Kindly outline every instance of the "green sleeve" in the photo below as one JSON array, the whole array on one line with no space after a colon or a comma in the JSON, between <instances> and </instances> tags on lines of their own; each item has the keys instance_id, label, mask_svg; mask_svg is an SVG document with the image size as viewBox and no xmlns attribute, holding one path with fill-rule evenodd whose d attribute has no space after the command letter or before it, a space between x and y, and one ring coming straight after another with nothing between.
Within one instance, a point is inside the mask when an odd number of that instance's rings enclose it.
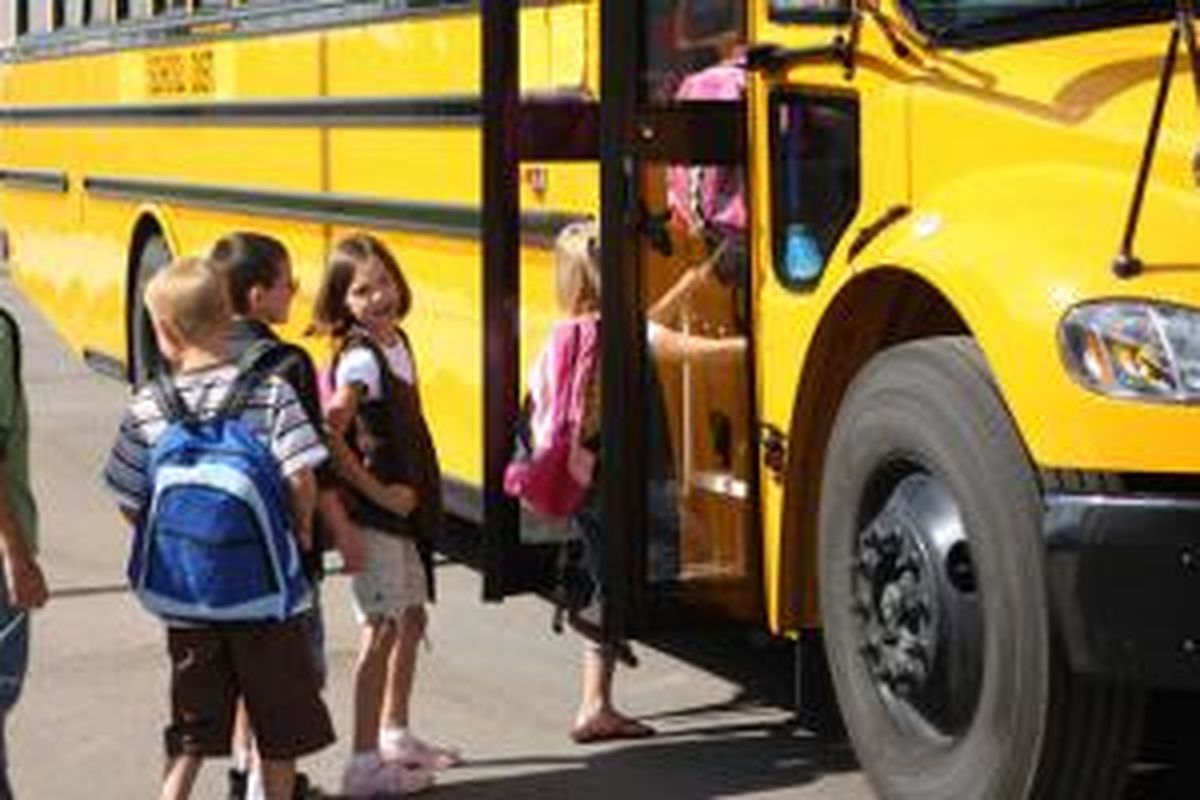
<instances>
[{"instance_id":1,"label":"green sleeve","mask_svg":"<svg viewBox=\"0 0 1200 800\"><path fill-rule=\"evenodd\" d=\"M0 454L7 449L7 435L13 425L19 388L14 381L14 358L12 333L9 326L0 319Z\"/></svg>"}]
</instances>

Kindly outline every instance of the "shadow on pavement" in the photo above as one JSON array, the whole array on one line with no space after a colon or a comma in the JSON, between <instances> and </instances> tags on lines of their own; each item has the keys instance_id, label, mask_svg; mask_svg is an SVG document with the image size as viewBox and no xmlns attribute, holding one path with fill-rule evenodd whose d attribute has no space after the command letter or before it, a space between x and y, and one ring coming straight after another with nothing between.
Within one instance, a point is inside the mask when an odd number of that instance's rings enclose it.
<instances>
[{"instance_id":1,"label":"shadow on pavement","mask_svg":"<svg viewBox=\"0 0 1200 800\"><path fill-rule=\"evenodd\" d=\"M529 773L492 778L485 777L439 786L437 796L457 800L477 798L632 798L652 796L688 800L803 786L831 773L857 769L851 750L843 744L825 742L788 724L776 726L718 726L678 731L632 746L591 751L581 747L578 758L504 760L493 765L507 769L527 763ZM486 762L475 762L474 766L494 766Z\"/></svg>"}]
</instances>

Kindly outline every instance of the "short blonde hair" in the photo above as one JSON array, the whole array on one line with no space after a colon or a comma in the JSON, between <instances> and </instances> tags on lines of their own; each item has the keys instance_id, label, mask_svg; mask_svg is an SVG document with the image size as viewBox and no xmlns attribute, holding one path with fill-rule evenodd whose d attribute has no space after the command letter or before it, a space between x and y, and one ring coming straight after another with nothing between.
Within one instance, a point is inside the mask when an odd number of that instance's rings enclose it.
<instances>
[{"instance_id":1,"label":"short blonde hair","mask_svg":"<svg viewBox=\"0 0 1200 800\"><path fill-rule=\"evenodd\" d=\"M203 342L213 337L227 325L232 313L229 295L224 279L208 259L189 257L174 261L154 275L146 285L144 295L146 307L156 320L168 322L188 342Z\"/></svg>"},{"instance_id":2,"label":"short blonde hair","mask_svg":"<svg viewBox=\"0 0 1200 800\"><path fill-rule=\"evenodd\" d=\"M590 220L571 223L562 229L556 238L555 253L556 284L558 301L562 310L568 313L581 313L599 310L601 294L601 279L599 259L599 229L595 222Z\"/></svg>"}]
</instances>

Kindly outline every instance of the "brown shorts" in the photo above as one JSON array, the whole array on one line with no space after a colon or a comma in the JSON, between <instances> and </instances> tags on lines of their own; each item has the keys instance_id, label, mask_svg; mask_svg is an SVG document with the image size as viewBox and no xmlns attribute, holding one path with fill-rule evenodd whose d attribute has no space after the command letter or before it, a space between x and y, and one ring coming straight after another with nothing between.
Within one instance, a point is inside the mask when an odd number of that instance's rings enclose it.
<instances>
[{"instance_id":1,"label":"brown shorts","mask_svg":"<svg viewBox=\"0 0 1200 800\"><path fill-rule=\"evenodd\" d=\"M299 617L279 623L257 623L168 629L168 645L171 661L171 723L164 732L167 755L225 756L230 752L236 701L243 696L260 755L268 760L290 760L321 749L335 740L330 717L320 694L307 636Z\"/></svg>"}]
</instances>

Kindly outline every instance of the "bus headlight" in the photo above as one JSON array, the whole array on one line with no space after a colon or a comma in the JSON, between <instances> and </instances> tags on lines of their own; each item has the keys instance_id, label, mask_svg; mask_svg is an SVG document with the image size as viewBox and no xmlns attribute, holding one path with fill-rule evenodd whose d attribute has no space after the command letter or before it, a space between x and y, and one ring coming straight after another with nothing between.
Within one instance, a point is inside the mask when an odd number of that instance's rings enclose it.
<instances>
[{"instance_id":1,"label":"bus headlight","mask_svg":"<svg viewBox=\"0 0 1200 800\"><path fill-rule=\"evenodd\" d=\"M1114 397L1176 403L1200 403L1200 311L1173 305L1134 301L1106 301L1080 305L1068 312L1060 326L1061 354L1069 372L1085 386L1102 394Z\"/></svg>"}]
</instances>

